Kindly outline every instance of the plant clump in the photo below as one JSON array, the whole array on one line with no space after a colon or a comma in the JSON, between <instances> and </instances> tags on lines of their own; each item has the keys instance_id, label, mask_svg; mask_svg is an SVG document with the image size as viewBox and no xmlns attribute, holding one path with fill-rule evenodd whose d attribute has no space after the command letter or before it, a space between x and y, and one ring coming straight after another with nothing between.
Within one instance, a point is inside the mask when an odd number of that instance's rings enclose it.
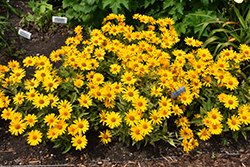
<instances>
[{"instance_id":1,"label":"plant clump","mask_svg":"<svg viewBox=\"0 0 250 167\"><path fill-rule=\"evenodd\" d=\"M135 14L132 18L138 21L138 27L125 24L125 15L110 14L104 19L102 29L92 29L89 40L83 40L82 27L78 25L75 29L76 36L70 37L65 41L66 45L51 53L49 58L43 55L26 57L23 61L24 68L15 60L9 62L7 66L1 65L1 95L0 106L2 110L1 118L10 121L9 131L14 135L20 135L27 133L27 142L31 145L36 145L43 141L50 140L55 143L55 147L64 147L66 152L70 150L73 145L77 151L85 148L88 142L87 130L101 130L99 136L102 143L106 144L112 141L112 136L118 136L119 140L129 145L153 144L159 140L164 140L174 146L179 145L183 146L184 151L188 152L198 146L198 139L207 140L214 135L219 135L230 130L237 141L239 131L245 136L245 131L249 129L250 118L249 93L249 78L239 81L239 76L243 75L240 69L241 61L248 61L250 57L250 47L246 45L240 45L238 53L232 50L225 49L214 58L208 49L202 47L202 42L191 37L185 38L186 48L179 50L176 46L180 40L173 26L174 22L172 18L161 18L157 20L150 16ZM25 79L26 73L25 68L34 68L34 73L31 78ZM59 68L55 68L53 63L60 62L64 63ZM173 124L174 129L169 129L169 124ZM179 95L173 97L174 93ZM83 43L83 47L78 46Z\"/></svg>"}]
</instances>

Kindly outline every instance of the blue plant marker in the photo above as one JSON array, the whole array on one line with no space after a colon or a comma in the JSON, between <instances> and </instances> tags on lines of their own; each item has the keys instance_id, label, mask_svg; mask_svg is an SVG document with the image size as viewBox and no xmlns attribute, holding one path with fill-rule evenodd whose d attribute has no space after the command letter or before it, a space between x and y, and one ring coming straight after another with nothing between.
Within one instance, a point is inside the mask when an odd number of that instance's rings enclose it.
<instances>
[{"instance_id":1,"label":"blue plant marker","mask_svg":"<svg viewBox=\"0 0 250 167\"><path fill-rule=\"evenodd\" d=\"M183 85L182 87L172 93L171 94L173 99L175 99L182 93L186 91L185 87Z\"/></svg>"}]
</instances>

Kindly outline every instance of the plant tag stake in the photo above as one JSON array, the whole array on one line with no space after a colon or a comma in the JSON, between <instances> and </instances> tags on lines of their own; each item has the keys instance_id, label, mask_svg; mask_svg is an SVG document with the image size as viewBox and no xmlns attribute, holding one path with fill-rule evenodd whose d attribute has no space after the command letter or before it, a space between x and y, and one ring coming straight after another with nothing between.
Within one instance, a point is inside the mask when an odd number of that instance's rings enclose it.
<instances>
[{"instance_id":1,"label":"plant tag stake","mask_svg":"<svg viewBox=\"0 0 250 167\"><path fill-rule=\"evenodd\" d=\"M182 87L172 93L171 94L173 99L175 99L182 93L186 91L185 87L183 85Z\"/></svg>"},{"instance_id":2,"label":"plant tag stake","mask_svg":"<svg viewBox=\"0 0 250 167\"><path fill-rule=\"evenodd\" d=\"M62 17L52 16L52 22L55 23L61 23L66 24L67 22L67 18L66 17Z\"/></svg>"},{"instance_id":3,"label":"plant tag stake","mask_svg":"<svg viewBox=\"0 0 250 167\"><path fill-rule=\"evenodd\" d=\"M9 2L9 0L6 1Z\"/></svg>"},{"instance_id":4,"label":"plant tag stake","mask_svg":"<svg viewBox=\"0 0 250 167\"><path fill-rule=\"evenodd\" d=\"M18 34L28 39L30 39L31 33L26 31L22 29L19 29Z\"/></svg>"}]
</instances>

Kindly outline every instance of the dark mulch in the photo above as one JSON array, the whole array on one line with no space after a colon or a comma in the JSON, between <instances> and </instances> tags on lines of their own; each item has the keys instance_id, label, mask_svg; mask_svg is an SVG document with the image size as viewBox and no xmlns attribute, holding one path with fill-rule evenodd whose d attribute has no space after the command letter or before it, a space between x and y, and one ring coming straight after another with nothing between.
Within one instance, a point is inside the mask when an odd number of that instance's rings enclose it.
<instances>
[{"instance_id":1,"label":"dark mulch","mask_svg":"<svg viewBox=\"0 0 250 167\"><path fill-rule=\"evenodd\" d=\"M125 145L118 141L117 138L112 138L112 142L106 145L100 143L97 132L87 132L88 146L82 151L75 151L73 147L68 153L62 154L63 149L53 149L53 143L42 143L37 146L31 146L27 144L25 137L19 136L12 136L8 131L9 122L0 119L0 165L57 165L59 166L63 164L66 166L137 166L141 167L154 166L191 166L233 166L237 167L241 166L245 167L250 165L250 140L246 140L240 135L237 143L229 133L226 137L228 142L223 141L228 144L226 145L222 144L221 138L215 136L206 142L199 140L200 146L188 154L184 153L181 147L174 148L174 147L163 141L156 142L156 146L155 147L148 145L139 149L135 147ZM32 39L30 40L23 38L19 40L10 32L6 32L6 37L9 43L13 39L17 40L16 44L17 50L25 49L26 53L17 57L12 57L8 55L0 57L1 64L5 64L10 60L14 59L20 61L27 56L41 54L48 56L52 51L61 47L68 36L74 36L73 30L59 24L58 27L55 31L43 32L36 31L32 26L24 28L28 31L32 33ZM18 9L25 13L29 12L32 13L30 9L26 7L28 0L21 1L11 1L11 4ZM11 20L17 30L22 27L19 23L20 19L11 13ZM248 131L247 135L250 139L250 134Z\"/></svg>"}]
</instances>

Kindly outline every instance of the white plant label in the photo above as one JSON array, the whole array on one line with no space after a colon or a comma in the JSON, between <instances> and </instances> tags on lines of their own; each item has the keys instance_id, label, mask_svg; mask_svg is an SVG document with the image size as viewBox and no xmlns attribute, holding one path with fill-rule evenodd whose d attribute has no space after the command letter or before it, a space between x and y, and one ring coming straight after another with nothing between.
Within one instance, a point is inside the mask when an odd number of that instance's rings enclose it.
<instances>
[{"instance_id":1,"label":"white plant label","mask_svg":"<svg viewBox=\"0 0 250 167\"><path fill-rule=\"evenodd\" d=\"M9 2L9 0L6 1Z\"/></svg>"},{"instance_id":2,"label":"white plant label","mask_svg":"<svg viewBox=\"0 0 250 167\"><path fill-rule=\"evenodd\" d=\"M24 37L28 39L30 39L31 35L31 33L22 29L19 29L18 33L19 35Z\"/></svg>"},{"instance_id":3,"label":"white plant label","mask_svg":"<svg viewBox=\"0 0 250 167\"><path fill-rule=\"evenodd\" d=\"M65 17L52 16L52 22L55 23L61 23L66 24L67 22L67 18Z\"/></svg>"}]
</instances>

